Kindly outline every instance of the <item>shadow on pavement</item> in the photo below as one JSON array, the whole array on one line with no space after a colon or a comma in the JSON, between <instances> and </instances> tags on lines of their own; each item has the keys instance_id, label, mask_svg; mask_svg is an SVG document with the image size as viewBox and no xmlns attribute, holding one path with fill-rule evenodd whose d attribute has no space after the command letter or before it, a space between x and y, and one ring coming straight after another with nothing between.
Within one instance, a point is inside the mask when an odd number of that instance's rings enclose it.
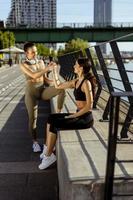
<instances>
[{"instance_id":1,"label":"shadow on pavement","mask_svg":"<svg viewBox=\"0 0 133 200\"><path fill-rule=\"evenodd\" d=\"M10 116L8 118L8 109L10 109L11 105L9 105L3 117L7 117L7 120L1 131L0 136L0 200L44 200L58 200L58 182L57 178L56 163L48 169L40 171L38 168L38 164L40 163L39 154L32 153L32 143L30 135L28 133L28 118L24 102L24 98L22 98L15 108ZM42 100L39 104L39 113L37 125L38 125L38 133L39 141L43 144L43 138L45 134L44 129L45 131L46 122L48 115L50 112L50 105L49 101L42 102Z\"/></svg>"}]
</instances>

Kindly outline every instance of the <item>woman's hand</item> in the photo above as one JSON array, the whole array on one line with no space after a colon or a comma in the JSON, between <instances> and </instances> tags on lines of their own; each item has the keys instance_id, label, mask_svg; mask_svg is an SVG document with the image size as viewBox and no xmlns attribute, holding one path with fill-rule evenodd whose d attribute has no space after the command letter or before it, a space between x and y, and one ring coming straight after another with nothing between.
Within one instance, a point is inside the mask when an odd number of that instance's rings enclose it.
<instances>
[{"instance_id":1,"label":"woman's hand","mask_svg":"<svg viewBox=\"0 0 133 200\"><path fill-rule=\"evenodd\" d=\"M53 68L57 68L57 64L56 63L52 61L52 63L51 61L48 65L49 68L49 66L53 66Z\"/></svg>"},{"instance_id":2,"label":"woman's hand","mask_svg":"<svg viewBox=\"0 0 133 200\"><path fill-rule=\"evenodd\" d=\"M54 69L54 65L49 65L46 67L47 71L48 72L52 71Z\"/></svg>"}]
</instances>

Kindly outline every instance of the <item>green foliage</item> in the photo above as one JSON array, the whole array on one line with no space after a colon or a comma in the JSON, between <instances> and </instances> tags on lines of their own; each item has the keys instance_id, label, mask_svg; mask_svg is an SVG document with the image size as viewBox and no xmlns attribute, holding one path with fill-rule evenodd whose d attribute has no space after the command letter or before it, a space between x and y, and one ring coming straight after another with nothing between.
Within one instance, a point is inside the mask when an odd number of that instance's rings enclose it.
<instances>
[{"instance_id":1,"label":"green foliage","mask_svg":"<svg viewBox=\"0 0 133 200\"><path fill-rule=\"evenodd\" d=\"M55 58L56 56L57 58L56 52L52 49L50 52L50 56Z\"/></svg>"},{"instance_id":2,"label":"green foliage","mask_svg":"<svg viewBox=\"0 0 133 200\"><path fill-rule=\"evenodd\" d=\"M6 31L8 32L4 32L0 31L0 49L7 48L10 46L14 46L15 44L15 38L13 33L11 32Z\"/></svg>"},{"instance_id":3,"label":"green foliage","mask_svg":"<svg viewBox=\"0 0 133 200\"><path fill-rule=\"evenodd\" d=\"M57 58L57 54L54 49L51 49L47 47L43 44L37 44L36 47L37 45L38 55L45 57L49 57L50 56L55 58L56 56Z\"/></svg>"},{"instance_id":4,"label":"green foliage","mask_svg":"<svg viewBox=\"0 0 133 200\"><path fill-rule=\"evenodd\" d=\"M43 56L49 56L50 54L50 49L43 44L37 44L36 47L37 45L38 55Z\"/></svg>"},{"instance_id":5,"label":"green foliage","mask_svg":"<svg viewBox=\"0 0 133 200\"><path fill-rule=\"evenodd\" d=\"M69 53L81 50L84 56L86 56L86 54L85 49L90 47L89 43L86 41L82 39L78 38L77 39L73 39L67 43L66 42L64 50L61 46L58 50L58 56L61 56L67 53ZM90 48L91 55L93 59L94 64L97 70L98 69L100 68L100 67L97 57L95 53L95 52L94 48Z\"/></svg>"},{"instance_id":6,"label":"green foliage","mask_svg":"<svg viewBox=\"0 0 133 200\"><path fill-rule=\"evenodd\" d=\"M67 43L66 42L65 49L65 53L67 53L75 51L82 50L82 51L88 47L88 42L83 40L79 38L75 39L73 39Z\"/></svg>"},{"instance_id":7,"label":"green foliage","mask_svg":"<svg viewBox=\"0 0 133 200\"><path fill-rule=\"evenodd\" d=\"M82 50L82 51L85 56L85 49L88 48L89 44L87 43L89 42L82 39L78 38L77 39L73 39L67 43L65 45L65 49L61 49L61 47L58 51L58 55L62 55L68 53L80 50Z\"/></svg>"}]
</instances>

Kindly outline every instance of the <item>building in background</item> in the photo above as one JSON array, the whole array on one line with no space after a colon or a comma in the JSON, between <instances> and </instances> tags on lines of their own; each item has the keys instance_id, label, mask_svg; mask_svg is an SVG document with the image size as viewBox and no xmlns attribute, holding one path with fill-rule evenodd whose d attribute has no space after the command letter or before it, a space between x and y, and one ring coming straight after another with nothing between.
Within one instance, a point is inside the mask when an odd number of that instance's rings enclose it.
<instances>
[{"instance_id":1,"label":"building in background","mask_svg":"<svg viewBox=\"0 0 133 200\"><path fill-rule=\"evenodd\" d=\"M6 23L7 27L55 27L56 25L56 0L11 0L11 10L7 19Z\"/></svg>"},{"instance_id":2,"label":"building in background","mask_svg":"<svg viewBox=\"0 0 133 200\"><path fill-rule=\"evenodd\" d=\"M106 26L111 26L112 20L112 0L94 0L94 26L102 27L104 26L108 27ZM102 45L101 48L102 52L106 54L106 45Z\"/></svg>"}]
</instances>

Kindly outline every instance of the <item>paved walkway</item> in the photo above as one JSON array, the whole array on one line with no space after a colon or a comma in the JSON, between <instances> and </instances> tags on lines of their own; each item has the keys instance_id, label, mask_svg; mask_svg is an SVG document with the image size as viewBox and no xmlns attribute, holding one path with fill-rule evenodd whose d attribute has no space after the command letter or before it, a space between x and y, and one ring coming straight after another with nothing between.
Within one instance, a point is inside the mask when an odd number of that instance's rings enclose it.
<instances>
[{"instance_id":1,"label":"paved walkway","mask_svg":"<svg viewBox=\"0 0 133 200\"><path fill-rule=\"evenodd\" d=\"M16 85L12 85L6 93L3 92L0 96L0 200L58 200L58 182L57 178L56 163L48 169L41 171L38 169L39 159L39 154L32 153L32 149L31 148L32 144L31 139L28 133L28 128L27 126L28 122L26 110L25 108L23 94L24 96L24 79L22 78ZM38 129L40 142L43 143L44 128L48 114L50 111L50 106L49 102L40 102L39 107Z\"/></svg>"}]
</instances>

